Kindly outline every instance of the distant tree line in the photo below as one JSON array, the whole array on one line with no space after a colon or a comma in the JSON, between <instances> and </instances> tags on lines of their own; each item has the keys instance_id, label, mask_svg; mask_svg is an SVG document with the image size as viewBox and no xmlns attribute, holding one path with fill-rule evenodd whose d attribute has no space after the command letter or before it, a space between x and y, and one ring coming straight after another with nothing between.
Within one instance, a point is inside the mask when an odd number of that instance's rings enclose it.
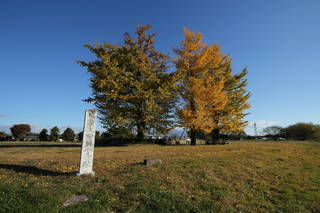
<instances>
[{"instance_id":1,"label":"distant tree line","mask_svg":"<svg viewBox=\"0 0 320 213\"><path fill-rule=\"evenodd\" d=\"M11 136L3 132L0 132L0 140L14 140L18 141L29 140L27 136L31 135L36 136L31 140L46 141L57 141L61 140L68 141L75 141L75 139L81 140L82 138L81 134L75 134L74 130L69 127L65 129L63 133L61 135L60 133L60 129L56 126L50 129L50 132L46 129L45 128L41 130L39 134L33 133L31 133L31 128L29 124L15 124L10 128L11 132ZM79 139L79 136L81 136L81 139Z\"/></svg>"},{"instance_id":2,"label":"distant tree line","mask_svg":"<svg viewBox=\"0 0 320 213\"><path fill-rule=\"evenodd\" d=\"M263 135L258 137L254 136L247 135L244 131L226 134L220 134L220 138L227 140L238 140L257 139L262 138L276 140L288 140L311 141L320 141L320 125L311 123L300 122L286 127L276 126L270 126L263 129ZM76 134L70 127L66 128L61 135L60 130L57 126L51 128L49 133L47 129L42 129L38 135L38 141L58 141L61 139L65 141L82 141L83 135L82 131ZM137 136L133 132L126 128L119 128L113 127L104 132L96 131L95 137L96 143L102 143L116 141L121 141L132 140ZM0 141L4 141L13 140L19 141L24 140L27 134L31 133L31 129L30 125L26 124L17 124L10 128L11 132L11 136L4 132L0 132ZM203 131L196 131L196 138L201 139L205 139L209 136ZM189 137L191 132L187 132ZM171 137L179 137L175 135Z\"/></svg>"},{"instance_id":3,"label":"distant tree line","mask_svg":"<svg viewBox=\"0 0 320 213\"><path fill-rule=\"evenodd\" d=\"M83 136L83 132L76 133L72 128L68 127L60 135L60 129L56 126L50 129L49 131L45 128L40 131L39 134L35 133L31 133L31 126L28 124L15 124L10 128L11 132L11 135L0 131L0 141L13 141L11 140L18 141L53 141L51 142L60 141L82 141ZM124 136L129 136L126 134L122 135L122 132L115 131L112 134L107 132L100 133L99 131L96 131L95 136L96 141L107 140L112 137L120 138ZM29 138L30 135L33 135L32 139Z\"/></svg>"},{"instance_id":4,"label":"distant tree line","mask_svg":"<svg viewBox=\"0 0 320 213\"><path fill-rule=\"evenodd\" d=\"M282 140L286 140L309 141L320 141L320 125L311 123L301 122L285 127L277 126L271 126L267 127L262 130L262 135L258 136L252 136L247 134L243 131L234 133L226 134L221 134L220 137L226 140L250 140L265 139L277 141ZM196 137L200 139L204 139L208 136L205 132L201 131L196 131ZM188 132L188 136L191 134Z\"/></svg>"},{"instance_id":5,"label":"distant tree line","mask_svg":"<svg viewBox=\"0 0 320 213\"><path fill-rule=\"evenodd\" d=\"M47 129L42 129L39 135L39 140L42 141L58 141L61 139L65 141L74 141L76 137L76 135L75 133L70 127L66 128L62 134L60 134L60 129L56 126L50 129L50 134L49 134Z\"/></svg>"},{"instance_id":6,"label":"distant tree line","mask_svg":"<svg viewBox=\"0 0 320 213\"><path fill-rule=\"evenodd\" d=\"M266 127L263 131L265 137L271 138L275 140L284 139L294 140L307 141L305 140L312 141L320 141L320 125L311 123L300 122L286 127L274 126Z\"/></svg>"}]
</instances>

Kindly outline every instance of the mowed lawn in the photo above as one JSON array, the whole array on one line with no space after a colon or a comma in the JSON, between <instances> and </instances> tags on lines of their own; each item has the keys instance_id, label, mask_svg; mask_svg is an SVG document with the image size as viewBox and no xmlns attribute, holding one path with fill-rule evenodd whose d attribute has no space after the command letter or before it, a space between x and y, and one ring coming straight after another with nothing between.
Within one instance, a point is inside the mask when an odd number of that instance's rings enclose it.
<instances>
[{"instance_id":1,"label":"mowed lawn","mask_svg":"<svg viewBox=\"0 0 320 213\"><path fill-rule=\"evenodd\" d=\"M95 147L94 168L96 173L95 177L85 176L80 177L73 175L79 169L80 145L76 146L69 144L40 147L35 144L24 146L9 142L0 144L0 212L320 212L320 143L312 142L234 142L228 145L171 146L149 145L136 145L113 147ZM74 206L62 207L63 202L75 194L81 194L89 196L89 201ZM157 166L147 167L142 164L143 159L160 158L164 164Z\"/></svg>"}]
</instances>

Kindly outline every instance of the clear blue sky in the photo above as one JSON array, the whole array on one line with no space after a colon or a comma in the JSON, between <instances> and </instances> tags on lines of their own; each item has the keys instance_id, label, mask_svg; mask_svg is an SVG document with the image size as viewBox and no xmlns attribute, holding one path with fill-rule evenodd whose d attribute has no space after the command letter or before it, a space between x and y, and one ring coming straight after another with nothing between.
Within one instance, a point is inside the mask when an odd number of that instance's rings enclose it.
<instances>
[{"instance_id":1,"label":"clear blue sky","mask_svg":"<svg viewBox=\"0 0 320 213\"><path fill-rule=\"evenodd\" d=\"M237 72L248 66L248 90L252 93L250 114L246 117L249 122L257 122L259 128L274 124L285 126L299 121L319 123L320 119L320 11L320 0L225 0L189 1L185 0L165 1L140 0L114 1L70 1L50 1L0 0L0 7L0 101L0 130L7 130L12 124L27 123L33 125L33 132L41 128L50 128L56 125L61 128L69 126L78 130L82 128L84 109L94 107L81 101L90 95L89 74L75 62L76 59L91 60L94 56L82 45L86 43L103 42L122 43L123 32L134 33L137 24L151 24L157 35L156 48L173 56L172 48L176 47L183 38L183 27L203 33L205 43L220 43L223 52L230 55L233 60L234 71ZM246 129L251 133L252 127Z\"/></svg>"}]
</instances>

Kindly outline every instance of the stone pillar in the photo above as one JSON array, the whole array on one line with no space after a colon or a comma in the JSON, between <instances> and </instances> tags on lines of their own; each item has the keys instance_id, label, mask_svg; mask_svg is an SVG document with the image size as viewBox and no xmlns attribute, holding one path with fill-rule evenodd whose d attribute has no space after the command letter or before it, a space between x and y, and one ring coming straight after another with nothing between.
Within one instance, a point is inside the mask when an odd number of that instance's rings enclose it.
<instances>
[{"instance_id":1,"label":"stone pillar","mask_svg":"<svg viewBox=\"0 0 320 213\"><path fill-rule=\"evenodd\" d=\"M83 134L82 147L81 151L80 164L80 170L78 174L77 172L77 175L81 175L88 174L94 175L96 173L92 170L93 164L94 147L95 139L96 123L96 119L97 111L95 110L86 110L85 112L85 116Z\"/></svg>"}]
</instances>

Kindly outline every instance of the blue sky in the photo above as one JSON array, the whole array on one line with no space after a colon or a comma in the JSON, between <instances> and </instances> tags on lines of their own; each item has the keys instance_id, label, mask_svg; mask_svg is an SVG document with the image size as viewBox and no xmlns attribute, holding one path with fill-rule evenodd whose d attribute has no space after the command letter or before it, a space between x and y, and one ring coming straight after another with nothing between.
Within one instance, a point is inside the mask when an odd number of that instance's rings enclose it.
<instances>
[{"instance_id":1,"label":"blue sky","mask_svg":"<svg viewBox=\"0 0 320 213\"><path fill-rule=\"evenodd\" d=\"M79 1L49 1L0 0L0 92L1 96L0 109L0 131L18 123L27 123L32 125L34 132L42 128L50 128L56 125L62 129L69 126L77 130L82 129L84 110L93 106L81 101L90 95L89 74L74 61L78 60L92 60L94 56L82 45L86 43L107 42L121 44L124 32L134 33L137 24L152 24L154 32L157 32L156 48L174 57L173 50L183 38L183 27L202 33L206 43L220 43L223 52L233 59L234 73L246 67L249 71L248 80L248 89L252 94L249 102L252 106L246 119L252 123L257 122L259 130L273 124L285 126L299 121L319 123L320 95L320 61L320 1L316 0L206 0L191 1L186 0L166 1L139 0L133 1ZM253 129L250 124L247 130L251 134Z\"/></svg>"}]
</instances>

